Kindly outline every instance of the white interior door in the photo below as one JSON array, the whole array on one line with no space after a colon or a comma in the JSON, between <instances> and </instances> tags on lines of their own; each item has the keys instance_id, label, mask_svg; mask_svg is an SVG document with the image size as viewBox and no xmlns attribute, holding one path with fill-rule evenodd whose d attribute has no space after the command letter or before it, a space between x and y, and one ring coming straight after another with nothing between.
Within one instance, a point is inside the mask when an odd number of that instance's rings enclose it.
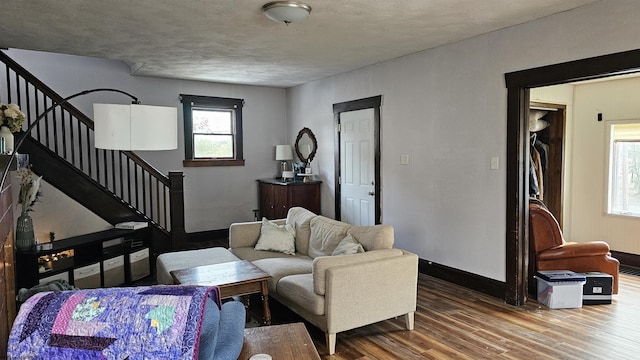
<instances>
[{"instance_id":1,"label":"white interior door","mask_svg":"<svg viewBox=\"0 0 640 360\"><path fill-rule=\"evenodd\" d=\"M340 152L341 220L350 224L362 226L375 224L375 185L374 112L373 107L361 110L344 112L340 114Z\"/></svg>"}]
</instances>

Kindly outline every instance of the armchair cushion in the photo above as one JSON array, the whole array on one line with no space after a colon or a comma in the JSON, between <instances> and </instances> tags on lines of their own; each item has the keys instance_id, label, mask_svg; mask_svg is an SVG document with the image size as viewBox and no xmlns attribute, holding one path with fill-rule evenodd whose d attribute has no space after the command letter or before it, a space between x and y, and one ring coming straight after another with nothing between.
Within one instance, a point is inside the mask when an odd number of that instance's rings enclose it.
<instances>
[{"instance_id":1,"label":"armchair cushion","mask_svg":"<svg viewBox=\"0 0 640 360\"><path fill-rule=\"evenodd\" d=\"M603 256L609 253L610 249L607 243L602 241L592 241L594 242L582 243L566 243L562 245L539 252L537 255L539 261L544 261L568 258L572 258L588 256Z\"/></svg>"}]
</instances>

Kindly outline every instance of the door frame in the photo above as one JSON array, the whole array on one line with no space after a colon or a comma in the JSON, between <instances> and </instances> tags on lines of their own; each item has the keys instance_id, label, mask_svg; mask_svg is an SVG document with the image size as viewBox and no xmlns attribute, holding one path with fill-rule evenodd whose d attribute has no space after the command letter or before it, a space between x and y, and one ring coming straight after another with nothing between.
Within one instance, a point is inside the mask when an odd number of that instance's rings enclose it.
<instances>
[{"instance_id":1,"label":"door frame","mask_svg":"<svg viewBox=\"0 0 640 360\"><path fill-rule=\"evenodd\" d=\"M382 215L380 193L381 195L381 180L380 165L381 161L380 134L380 109L383 95L373 96L373 97L333 104L335 141L334 142L334 152L335 176L334 183L336 184L335 189L335 218L341 221L341 185L340 181L341 177L340 136L340 113L373 108L374 112L374 133L373 137L374 145L374 193L375 211L374 224L381 224Z\"/></svg>"},{"instance_id":2,"label":"door frame","mask_svg":"<svg viewBox=\"0 0 640 360\"><path fill-rule=\"evenodd\" d=\"M519 306L527 301L529 240L528 235L528 167L525 160L529 158L528 128L529 89L533 88L583 80L587 80L640 71L640 49L628 51L518 71L504 74L507 91L506 171L507 173L506 196L506 274L505 299L507 303Z\"/></svg>"}]
</instances>

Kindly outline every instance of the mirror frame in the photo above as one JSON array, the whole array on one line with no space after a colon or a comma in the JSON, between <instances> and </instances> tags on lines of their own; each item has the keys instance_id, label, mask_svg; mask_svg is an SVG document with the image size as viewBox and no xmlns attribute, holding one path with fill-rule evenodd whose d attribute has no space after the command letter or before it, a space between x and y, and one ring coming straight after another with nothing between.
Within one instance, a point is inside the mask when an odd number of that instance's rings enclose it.
<instances>
[{"instance_id":1,"label":"mirror frame","mask_svg":"<svg viewBox=\"0 0 640 360\"><path fill-rule=\"evenodd\" d=\"M295 150L298 157L302 162L311 162L315 156L317 149L317 141L315 136L309 128L305 127L300 130L297 136L295 143ZM301 139L305 134L310 138L313 144L313 148L309 154L308 158L305 158L300 151L298 147L299 143Z\"/></svg>"}]
</instances>

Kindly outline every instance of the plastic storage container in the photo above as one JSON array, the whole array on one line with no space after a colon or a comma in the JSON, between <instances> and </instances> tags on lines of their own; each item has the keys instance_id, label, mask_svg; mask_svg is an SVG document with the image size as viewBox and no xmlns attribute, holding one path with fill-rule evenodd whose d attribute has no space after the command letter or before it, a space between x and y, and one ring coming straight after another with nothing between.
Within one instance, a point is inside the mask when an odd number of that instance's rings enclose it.
<instances>
[{"instance_id":1,"label":"plastic storage container","mask_svg":"<svg viewBox=\"0 0 640 360\"><path fill-rule=\"evenodd\" d=\"M585 276L566 270L559 271L538 271L535 276L537 280L537 300L542 304L552 309L567 308L582 308L583 285L585 284L586 280Z\"/></svg>"}]
</instances>

